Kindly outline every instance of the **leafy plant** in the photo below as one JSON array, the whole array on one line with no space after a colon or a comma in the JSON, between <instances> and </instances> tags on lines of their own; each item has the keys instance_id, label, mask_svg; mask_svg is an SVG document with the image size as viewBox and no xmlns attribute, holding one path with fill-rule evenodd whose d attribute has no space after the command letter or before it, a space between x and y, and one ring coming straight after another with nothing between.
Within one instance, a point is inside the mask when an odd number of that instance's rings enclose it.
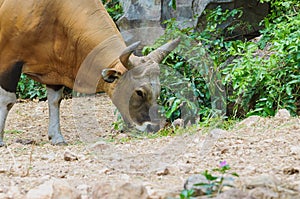
<instances>
[{"instance_id":1,"label":"leafy plant","mask_svg":"<svg viewBox=\"0 0 300 199\"><path fill-rule=\"evenodd\" d=\"M294 116L297 112L297 104L300 100L299 95L300 85L299 87L300 77L300 28L300 15L298 14L300 5L299 2L294 0L286 1L274 0L276 1L263 1L270 2L271 8L271 13L262 23L266 27L261 31L262 37L258 42L245 42L237 41L225 47L230 55L236 57L222 72L224 76L224 84L230 85L233 91L229 94L228 101L235 103L235 112L242 110L248 115L272 116L279 108L287 108Z\"/></svg>"},{"instance_id":2,"label":"leafy plant","mask_svg":"<svg viewBox=\"0 0 300 199\"><path fill-rule=\"evenodd\" d=\"M176 80L171 84L167 81L162 80L162 91L159 102L163 105L163 112L170 121L182 116L182 104L194 104L189 107L195 111L196 106L198 110L191 113L192 117L199 117L200 121L205 121L216 116L221 116L227 111L229 117L241 117L253 115L268 116L274 115L279 108L286 108L294 115L296 115L300 105L300 29L299 1L295 0L284 1L280 0L261 0L261 2L268 2L271 7L270 15L266 17L260 25L265 27L260 31L262 35L259 41L236 40L229 35L238 28L242 29L249 28L248 24L240 20L243 13L240 9L228 10L223 10L220 6L213 10L205 10L206 22L204 28L198 33L196 27L180 28L186 25L178 24L175 19L166 20L166 33L157 41L157 45L146 48L146 52L171 39L178 37L182 38L180 46L164 60L163 64L172 70L176 70L180 75L178 82L184 84L183 90L187 88L193 92L193 98L185 99L186 93L170 88L169 85L176 84ZM222 26L229 18L231 23L227 27ZM162 77L167 76L169 77L171 73L162 71ZM171 6L174 1L169 1Z\"/></svg>"},{"instance_id":3,"label":"leafy plant","mask_svg":"<svg viewBox=\"0 0 300 199\"><path fill-rule=\"evenodd\" d=\"M194 197L193 196L195 191L193 190L183 190L180 194L180 199L193 199Z\"/></svg>"},{"instance_id":4,"label":"leafy plant","mask_svg":"<svg viewBox=\"0 0 300 199\"><path fill-rule=\"evenodd\" d=\"M176 0L169 0L169 4L167 4L175 10L177 9Z\"/></svg>"},{"instance_id":5,"label":"leafy plant","mask_svg":"<svg viewBox=\"0 0 300 199\"><path fill-rule=\"evenodd\" d=\"M110 15L113 19L115 21L116 21L122 16L123 12L123 10L119 0L102 0L102 2L104 5L106 9Z\"/></svg>"},{"instance_id":6,"label":"leafy plant","mask_svg":"<svg viewBox=\"0 0 300 199\"><path fill-rule=\"evenodd\" d=\"M17 90L17 92L16 93L18 98L25 99L38 99L42 100L46 99L46 90L45 86L29 78L24 74L22 74L18 83Z\"/></svg>"},{"instance_id":7,"label":"leafy plant","mask_svg":"<svg viewBox=\"0 0 300 199\"><path fill-rule=\"evenodd\" d=\"M218 26L229 18L241 18L241 10L224 11L219 7L215 10L205 12L208 22L205 29L201 32L195 31L195 27L188 27L182 28L184 25L178 23L175 19L166 20L166 31L164 35L156 41L154 46L144 48L143 54L148 54L150 51L169 40L180 37L182 41L175 51L171 52L167 58L162 63L163 65L161 73L161 83L162 87L160 97L160 103L163 107L162 112L169 121L173 121L178 118L188 117L188 121L204 120L224 113L226 108L224 94L220 70L221 64L230 56L226 54L224 47L229 43L225 39L225 31ZM232 30L238 25L234 23L234 27L228 26L228 29Z\"/></svg>"},{"instance_id":8,"label":"leafy plant","mask_svg":"<svg viewBox=\"0 0 300 199\"><path fill-rule=\"evenodd\" d=\"M229 172L230 168L226 161L220 161L219 166L213 169L212 168L212 172L207 171L206 169L202 174L208 182L203 182L197 183L192 186L197 187L202 187L205 191L205 195L211 195L209 196L220 194L222 191L224 187L232 187L232 184L225 183L225 182L234 181L234 177L239 177L239 175L235 172ZM189 189L191 190L183 190L180 194L180 199L193 199L194 194L196 193L194 189ZM214 175L211 172L218 173L220 175Z\"/></svg>"},{"instance_id":9,"label":"leafy plant","mask_svg":"<svg viewBox=\"0 0 300 199\"><path fill-rule=\"evenodd\" d=\"M224 181L226 178L225 174L226 175L228 175L228 174L234 177L239 177L239 175L235 172L233 172L229 173L230 167L227 163L226 161L222 161L219 163L219 167L214 168L212 171L215 172L217 172L222 175L220 176L214 176L206 170L203 174L209 182L210 183L205 184L205 183L201 185L197 184L195 186L207 186L210 188L208 189L209 193L208 195L209 195L213 194L213 190L217 190L217 192L218 194L222 192L222 189L226 186L232 187L230 186L233 186L229 184L225 184ZM232 178L228 178L226 179L233 180Z\"/></svg>"}]
</instances>

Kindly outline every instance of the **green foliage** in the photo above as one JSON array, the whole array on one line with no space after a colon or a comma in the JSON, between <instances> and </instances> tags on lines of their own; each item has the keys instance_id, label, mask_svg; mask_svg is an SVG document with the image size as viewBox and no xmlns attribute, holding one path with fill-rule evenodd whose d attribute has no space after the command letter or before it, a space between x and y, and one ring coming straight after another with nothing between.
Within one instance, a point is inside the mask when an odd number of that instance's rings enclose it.
<instances>
[{"instance_id":1,"label":"green foliage","mask_svg":"<svg viewBox=\"0 0 300 199\"><path fill-rule=\"evenodd\" d=\"M226 161L221 161L218 167L212 169L212 172L205 170L202 174L208 182L201 182L193 185L196 187L199 186L203 188L204 191L205 189L205 194L210 196L222 193L223 188L227 186L228 187L232 187L231 183L229 184L228 184L224 182L234 181L234 177L239 177L239 175L235 172L229 172L230 168ZM192 197L195 192L196 191L192 189L190 190L183 190L180 195L180 199L192 199ZM211 172L218 173L220 175L214 175L214 174Z\"/></svg>"},{"instance_id":2,"label":"green foliage","mask_svg":"<svg viewBox=\"0 0 300 199\"><path fill-rule=\"evenodd\" d=\"M229 97L229 101L236 102L235 107L236 111L243 109L249 115L258 115L265 116L274 115L276 111L281 108L285 108L295 115L297 110L296 102L299 101L300 79L300 24L299 5L298 1L277 1L270 1L272 10L270 15L263 22L265 28L261 31L262 37L257 43L253 42L245 42L237 41L226 47L228 53L232 56L237 57L222 71L225 76L224 80L224 84L231 85L233 89L232 93Z\"/></svg>"},{"instance_id":3,"label":"green foliage","mask_svg":"<svg viewBox=\"0 0 300 199\"><path fill-rule=\"evenodd\" d=\"M167 4L175 10L177 9L176 0L169 0L169 4Z\"/></svg>"},{"instance_id":4,"label":"green foliage","mask_svg":"<svg viewBox=\"0 0 300 199\"><path fill-rule=\"evenodd\" d=\"M46 90L45 86L29 78L24 74L22 74L18 83L17 90L17 97L23 99L38 99L42 100L46 99Z\"/></svg>"},{"instance_id":5,"label":"green foliage","mask_svg":"<svg viewBox=\"0 0 300 199\"><path fill-rule=\"evenodd\" d=\"M199 111L190 113L200 116L202 122L219 114L215 110L224 111L226 105L232 109L229 116L247 116L251 115L272 116L279 108L286 108L295 116L300 100L300 30L299 2L295 0L284 1L280 0L261 0L270 3L271 9L270 15L266 17L262 23L261 37L259 41L249 41L235 40L231 35L236 29L243 30L249 28L248 24L240 20L243 13L240 9L228 10L222 10L220 6L213 10L205 10L206 24L201 32L195 31L196 27L184 28L184 24L178 24L175 19L166 20L166 33L158 40L156 45L146 48L145 53L167 41L178 37L182 39L180 46L163 61L164 65L179 72L182 77L177 83L183 82L186 86L182 88L191 90L197 102L185 97L187 93L181 93L176 90L169 88L169 80L164 82L163 77L173 75L168 71L162 71L162 90L160 101L164 108L163 112L171 121L181 116L182 113L180 109L184 103L192 104L191 109L197 107ZM222 24L226 23L230 18L230 24L224 28Z\"/></svg>"},{"instance_id":6,"label":"green foliage","mask_svg":"<svg viewBox=\"0 0 300 199\"><path fill-rule=\"evenodd\" d=\"M110 15L113 19L115 21L116 21L122 16L123 12L122 6L121 5L119 1L120 0L102 0L102 2L104 5L106 9Z\"/></svg>"},{"instance_id":7,"label":"green foliage","mask_svg":"<svg viewBox=\"0 0 300 199\"><path fill-rule=\"evenodd\" d=\"M180 194L180 199L193 199L194 197L193 196L195 191L193 190L183 190Z\"/></svg>"},{"instance_id":8,"label":"green foliage","mask_svg":"<svg viewBox=\"0 0 300 199\"><path fill-rule=\"evenodd\" d=\"M216 10L206 11L206 15L208 23L204 31L200 32L194 31L194 27L180 28L184 25L178 23L175 19L171 19L165 22L166 26L166 33L158 40L155 45L144 49L143 53L147 54L152 50L169 40L179 37L181 38L181 42L175 51L171 52L167 58L161 63L168 68L162 68L161 77L162 90L160 96L160 103L165 108L162 111L168 119L172 121L182 116L182 108L188 117L195 118L200 117L200 120L205 120L212 117L216 117L217 109L225 109L223 94L221 77L219 72L221 64L229 57L224 50L224 46L228 45L224 38L227 30L231 31L238 27L236 22L232 26L228 26L226 30L222 30L219 26L230 17L238 20L241 16L241 11L235 10L222 12L219 6ZM221 98L216 98L217 95Z\"/></svg>"}]
</instances>

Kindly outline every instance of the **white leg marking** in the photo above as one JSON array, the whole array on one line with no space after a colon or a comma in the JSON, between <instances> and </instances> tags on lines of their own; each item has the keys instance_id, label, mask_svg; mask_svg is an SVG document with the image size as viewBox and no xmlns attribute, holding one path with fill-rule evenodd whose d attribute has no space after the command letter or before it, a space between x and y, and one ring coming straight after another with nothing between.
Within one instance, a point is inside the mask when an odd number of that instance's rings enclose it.
<instances>
[{"instance_id":1,"label":"white leg marking","mask_svg":"<svg viewBox=\"0 0 300 199\"><path fill-rule=\"evenodd\" d=\"M5 144L3 143L4 131L5 123L9 109L8 105L12 105L14 104L16 100L16 96L15 93L13 93L6 91L0 86L0 146L2 146Z\"/></svg>"},{"instance_id":2,"label":"white leg marking","mask_svg":"<svg viewBox=\"0 0 300 199\"><path fill-rule=\"evenodd\" d=\"M55 91L54 89L47 87L48 106L49 108L49 120L48 135L51 140L52 144L65 144L65 141L61 133L60 126L60 113L59 115L60 102L62 98L63 88L59 90Z\"/></svg>"}]
</instances>

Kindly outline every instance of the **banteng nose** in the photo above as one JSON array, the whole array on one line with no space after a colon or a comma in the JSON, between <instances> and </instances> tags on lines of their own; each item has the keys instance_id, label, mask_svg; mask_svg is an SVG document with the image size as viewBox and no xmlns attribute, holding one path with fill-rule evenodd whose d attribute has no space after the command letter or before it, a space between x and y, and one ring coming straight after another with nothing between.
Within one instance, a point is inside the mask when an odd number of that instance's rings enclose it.
<instances>
[{"instance_id":1,"label":"banteng nose","mask_svg":"<svg viewBox=\"0 0 300 199\"><path fill-rule=\"evenodd\" d=\"M148 124L146 130L146 132L156 132L160 130L160 126L159 123L157 124Z\"/></svg>"},{"instance_id":2,"label":"banteng nose","mask_svg":"<svg viewBox=\"0 0 300 199\"><path fill-rule=\"evenodd\" d=\"M155 104L151 106L149 110L149 117L150 115L151 124L148 124L147 128L147 132L157 132L160 128L160 122L161 118L159 116L159 111L158 113L159 108L157 104Z\"/></svg>"}]
</instances>

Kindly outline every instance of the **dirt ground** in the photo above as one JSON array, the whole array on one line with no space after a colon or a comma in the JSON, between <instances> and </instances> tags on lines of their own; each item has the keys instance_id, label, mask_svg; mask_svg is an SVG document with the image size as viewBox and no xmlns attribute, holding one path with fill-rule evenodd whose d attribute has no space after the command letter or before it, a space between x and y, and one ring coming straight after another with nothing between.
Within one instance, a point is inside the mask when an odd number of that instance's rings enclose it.
<instances>
[{"instance_id":1,"label":"dirt ground","mask_svg":"<svg viewBox=\"0 0 300 199\"><path fill-rule=\"evenodd\" d=\"M237 124L230 130L215 130L210 133L205 130L198 128L192 132L188 132L178 135L155 138L148 138L130 139L126 133L117 133L112 130L112 123L116 121L115 108L106 95L101 95L96 97L82 98L62 101L61 108L61 129L69 146L53 146L49 143L47 135L48 115L47 102L26 102L15 104L7 119L5 139L7 146L0 148L0 197L7 198L13 186L21 195L25 195L30 190L50 179L63 179L80 192L82 198L92 198L92 191L95 186L104 183L117 183L128 182L145 186L151 198L162 198L170 196L179 198L178 193L182 190L185 180L190 176L216 167L220 161L226 160L232 170L240 175L235 184L241 189L245 188L245 182L253 177L264 175L272 176L278 180L278 184L276 188L278 192L290 192L294 194L300 192L300 125L299 118L293 118L283 114L273 118L251 117ZM63 154L70 153L77 157L72 161L66 161ZM272 198L286 198L278 195ZM34 141L35 145L27 144ZM300 198L299 194L294 198Z\"/></svg>"}]
</instances>

